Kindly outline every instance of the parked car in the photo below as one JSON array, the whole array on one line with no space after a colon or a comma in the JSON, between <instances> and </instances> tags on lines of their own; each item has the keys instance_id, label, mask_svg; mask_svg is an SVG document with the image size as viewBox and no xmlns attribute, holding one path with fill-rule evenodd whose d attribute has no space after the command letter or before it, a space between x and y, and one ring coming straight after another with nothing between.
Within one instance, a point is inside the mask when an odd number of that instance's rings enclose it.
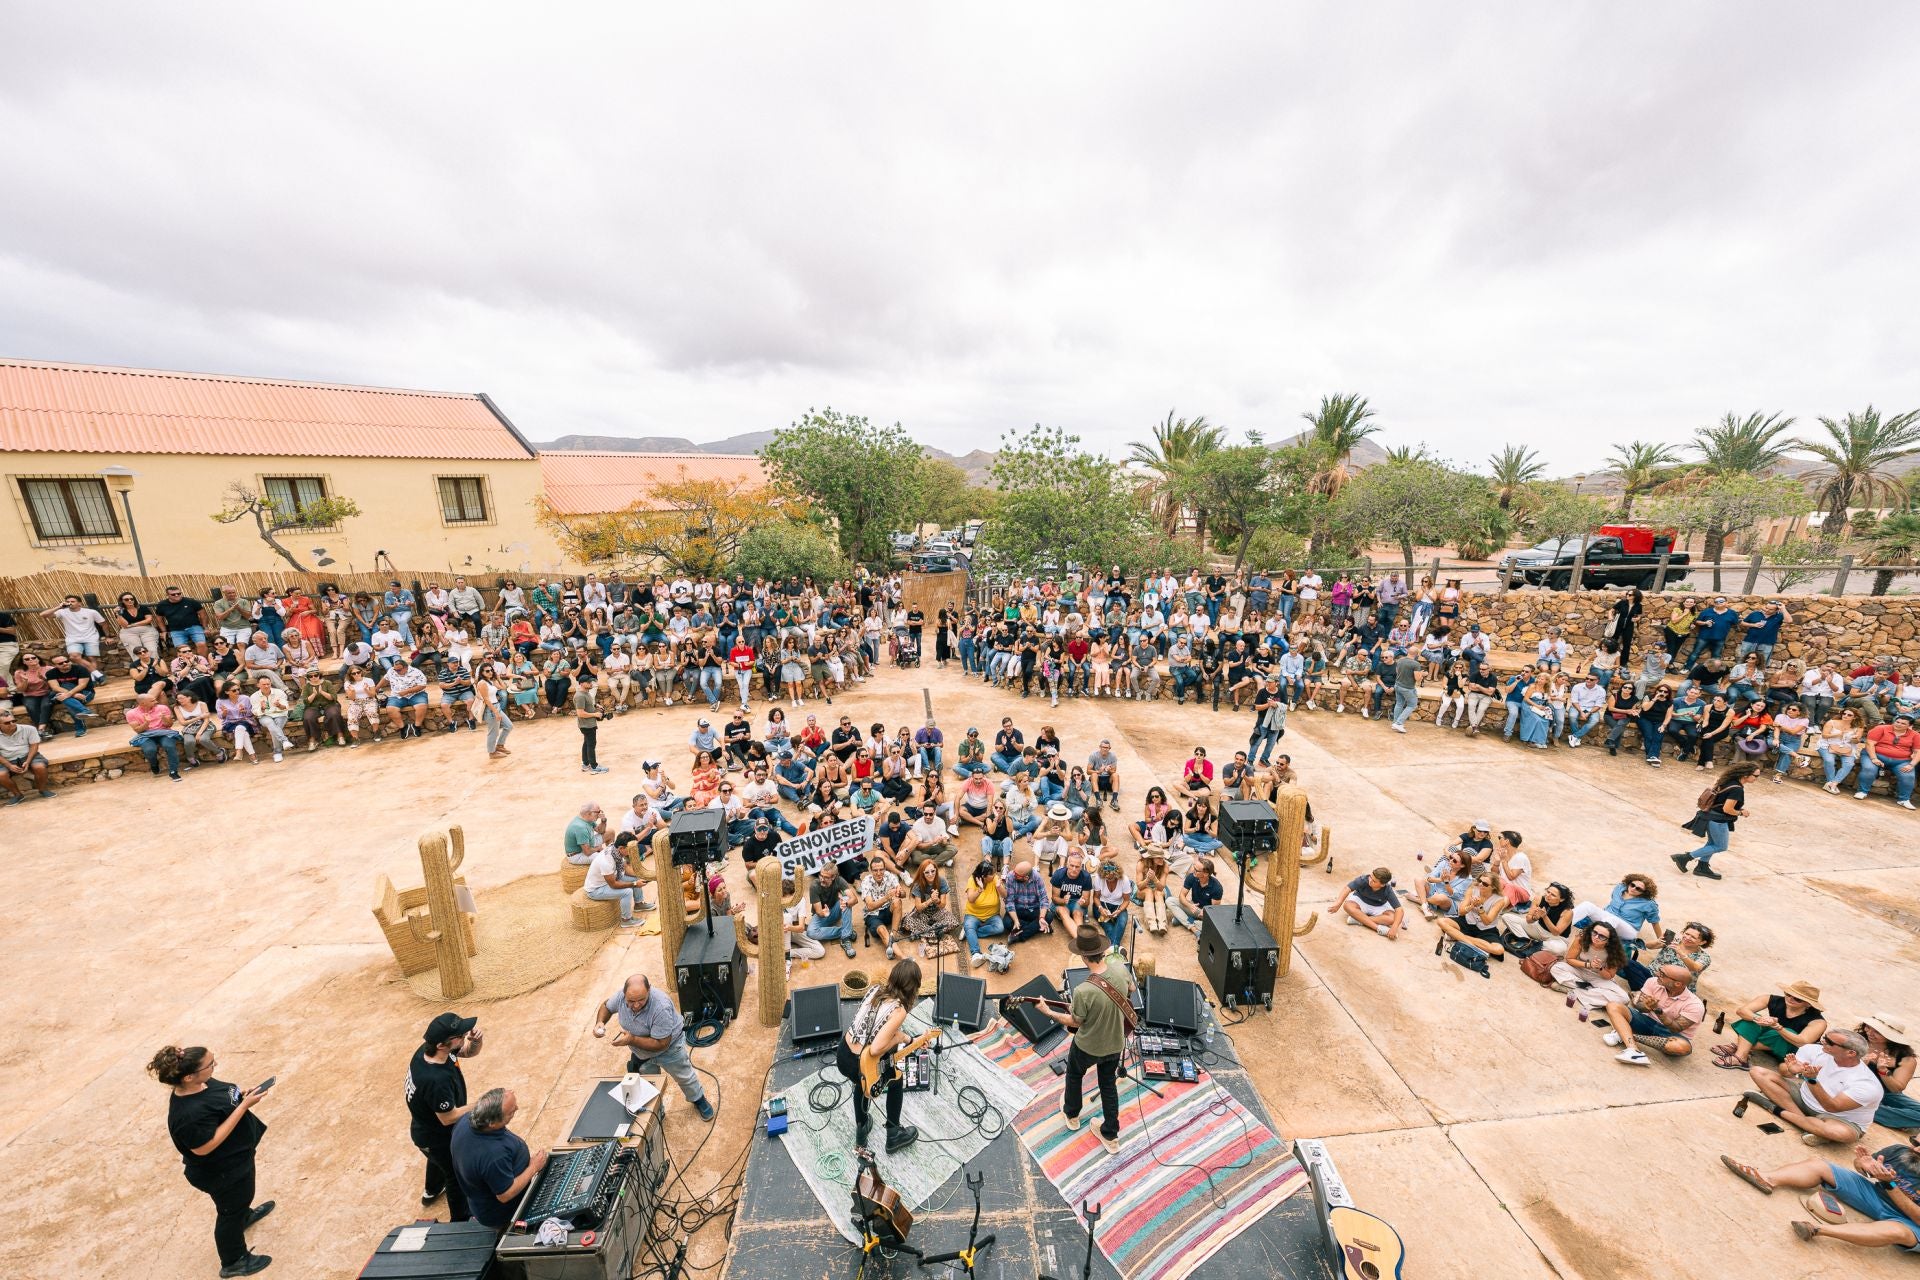
<instances>
[{"instance_id":1,"label":"parked car","mask_svg":"<svg viewBox=\"0 0 1920 1280\"><path fill-rule=\"evenodd\" d=\"M889 544L892 550L897 553L911 552L916 544L916 538L914 534L905 532L895 532L889 536Z\"/></svg>"},{"instance_id":2,"label":"parked car","mask_svg":"<svg viewBox=\"0 0 1920 1280\"><path fill-rule=\"evenodd\" d=\"M911 557L910 567L914 572L932 574L938 574L952 572L965 567L965 562L958 557L949 554L943 555L920 552Z\"/></svg>"},{"instance_id":3,"label":"parked car","mask_svg":"<svg viewBox=\"0 0 1920 1280\"><path fill-rule=\"evenodd\" d=\"M1684 551L1673 551L1674 531L1610 525L1589 536L1549 539L1533 547L1508 555L1502 567L1511 567L1518 582L1558 590L1568 589L1584 541L1585 555L1581 581L1584 588L1637 586L1648 590L1654 586L1661 557L1666 554L1668 564L1667 583L1673 585L1685 577L1691 557Z\"/></svg>"}]
</instances>

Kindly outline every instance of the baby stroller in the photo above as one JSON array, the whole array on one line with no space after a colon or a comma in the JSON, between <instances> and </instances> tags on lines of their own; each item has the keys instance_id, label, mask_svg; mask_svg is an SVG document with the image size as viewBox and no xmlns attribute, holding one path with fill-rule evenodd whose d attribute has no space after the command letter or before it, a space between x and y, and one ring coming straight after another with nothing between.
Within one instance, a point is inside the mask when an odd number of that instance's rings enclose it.
<instances>
[{"instance_id":1,"label":"baby stroller","mask_svg":"<svg viewBox=\"0 0 1920 1280\"><path fill-rule=\"evenodd\" d=\"M920 644L910 632L900 634L897 641L895 659L898 668L917 668L921 661Z\"/></svg>"}]
</instances>

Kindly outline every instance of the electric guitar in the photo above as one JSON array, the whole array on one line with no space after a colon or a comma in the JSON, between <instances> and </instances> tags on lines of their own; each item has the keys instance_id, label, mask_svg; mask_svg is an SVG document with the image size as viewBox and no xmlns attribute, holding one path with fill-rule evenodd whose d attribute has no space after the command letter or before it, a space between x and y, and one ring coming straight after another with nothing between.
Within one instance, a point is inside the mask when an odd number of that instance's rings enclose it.
<instances>
[{"instance_id":1,"label":"electric guitar","mask_svg":"<svg viewBox=\"0 0 1920 1280\"><path fill-rule=\"evenodd\" d=\"M875 1053L870 1047L861 1050L859 1061L862 1088L869 1098L877 1098L896 1071L895 1063L899 1055L914 1053L932 1044L940 1035L942 1029L934 1027L919 1036L900 1045L888 1054Z\"/></svg>"},{"instance_id":2,"label":"electric guitar","mask_svg":"<svg viewBox=\"0 0 1920 1280\"><path fill-rule=\"evenodd\" d=\"M1404 1256L1403 1245L1395 1229L1378 1217L1351 1207L1337 1206L1328 1210L1329 1226L1341 1249L1344 1280L1380 1280L1384 1277L1400 1278Z\"/></svg>"}]
</instances>

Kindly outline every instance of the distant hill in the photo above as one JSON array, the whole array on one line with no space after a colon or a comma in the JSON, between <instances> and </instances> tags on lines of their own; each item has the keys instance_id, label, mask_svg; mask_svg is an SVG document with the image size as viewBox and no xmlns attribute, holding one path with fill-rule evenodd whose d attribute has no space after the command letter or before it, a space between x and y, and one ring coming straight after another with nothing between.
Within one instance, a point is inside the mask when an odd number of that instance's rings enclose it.
<instances>
[{"instance_id":1,"label":"distant hill","mask_svg":"<svg viewBox=\"0 0 1920 1280\"><path fill-rule=\"evenodd\" d=\"M773 431L755 431L705 443L697 443L683 437L622 437L591 435L566 435L551 441L534 443L535 450L579 452L707 453L720 454L755 454L773 439ZM989 471L997 456L994 452L978 449L956 456L929 446L926 451L932 457L952 461L964 471L973 484L985 486L989 483Z\"/></svg>"},{"instance_id":2,"label":"distant hill","mask_svg":"<svg viewBox=\"0 0 1920 1280\"><path fill-rule=\"evenodd\" d=\"M1362 470L1387 460L1387 450L1370 438L1360 441L1351 453L1350 466L1356 470ZM1310 437L1310 432L1303 432L1271 442L1274 448L1279 448L1304 443Z\"/></svg>"}]
</instances>

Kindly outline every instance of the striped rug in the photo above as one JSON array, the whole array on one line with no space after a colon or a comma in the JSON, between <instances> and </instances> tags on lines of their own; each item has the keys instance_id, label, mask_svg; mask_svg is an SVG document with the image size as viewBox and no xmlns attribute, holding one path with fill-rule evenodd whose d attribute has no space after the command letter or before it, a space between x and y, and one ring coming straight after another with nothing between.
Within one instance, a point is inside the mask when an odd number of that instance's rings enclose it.
<instances>
[{"instance_id":1,"label":"striped rug","mask_svg":"<svg viewBox=\"0 0 1920 1280\"><path fill-rule=\"evenodd\" d=\"M973 1039L983 1055L1034 1090L1034 1101L1017 1115L1012 1125L1055 1187L1078 1215L1083 1200L1100 1206L1094 1242L1126 1280L1179 1280L1194 1273L1233 1237L1307 1185L1307 1176L1287 1144L1208 1076L1196 1085L1158 1085L1160 1097L1123 1076L1120 1082L1121 1152L1109 1157L1099 1142L1100 1106L1093 1074L1089 1072L1080 1132L1068 1131L1061 1113L1064 1079L1051 1073L1049 1061L1066 1056L1066 1039L1044 1058L1017 1031L998 1021Z\"/></svg>"}]
</instances>

